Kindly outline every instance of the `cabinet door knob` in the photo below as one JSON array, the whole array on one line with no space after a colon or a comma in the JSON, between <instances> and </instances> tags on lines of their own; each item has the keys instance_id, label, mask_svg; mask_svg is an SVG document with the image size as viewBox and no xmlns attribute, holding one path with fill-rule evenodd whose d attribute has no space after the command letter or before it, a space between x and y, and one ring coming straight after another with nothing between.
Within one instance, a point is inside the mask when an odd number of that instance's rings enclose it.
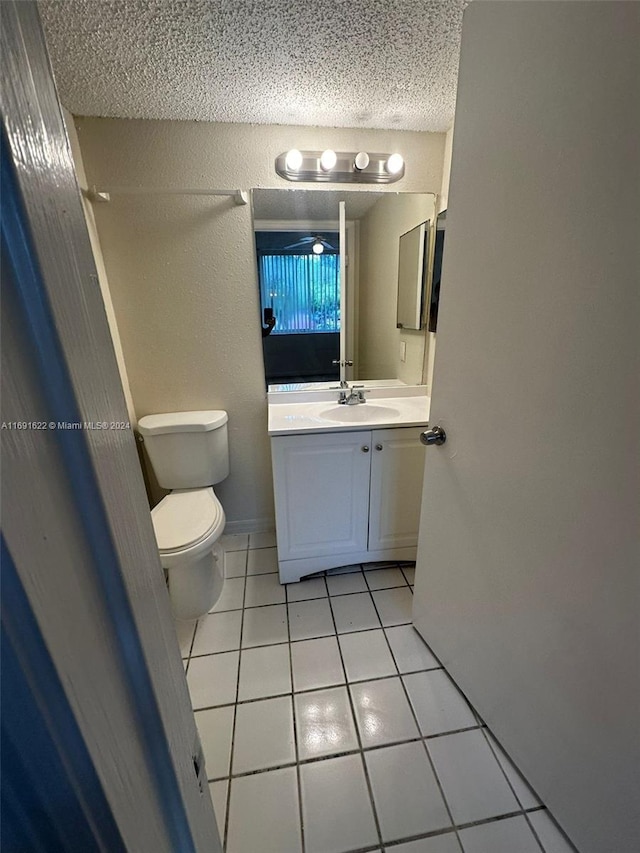
<instances>
[{"instance_id":1,"label":"cabinet door knob","mask_svg":"<svg viewBox=\"0 0 640 853\"><path fill-rule=\"evenodd\" d=\"M369 452L370 449L369 446L365 445L363 447L362 445L361 451L365 453Z\"/></svg>"},{"instance_id":2,"label":"cabinet door knob","mask_svg":"<svg viewBox=\"0 0 640 853\"><path fill-rule=\"evenodd\" d=\"M378 451L382 451L383 449L383 445L381 444L376 444L376 450Z\"/></svg>"}]
</instances>

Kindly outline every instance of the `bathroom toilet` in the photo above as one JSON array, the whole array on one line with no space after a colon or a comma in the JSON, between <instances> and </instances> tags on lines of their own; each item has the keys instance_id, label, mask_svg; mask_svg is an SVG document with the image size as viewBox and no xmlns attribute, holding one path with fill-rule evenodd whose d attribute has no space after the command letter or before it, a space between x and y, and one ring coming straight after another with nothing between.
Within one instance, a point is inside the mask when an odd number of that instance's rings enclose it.
<instances>
[{"instance_id":1,"label":"bathroom toilet","mask_svg":"<svg viewBox=\"0 0 640 853\"><path fill-rule=\"evenodd\" d=\"M217 543L224 530L225 514L212 486L226 478L229 472L227 412L219 410L148 415L140 419L138 427L159 485L172 490L151 512L153 525L162 565L168 574L168 584L173 613L177 619L196 619L208 612L220 596L224 580L222 552Z\"/></svg>"}]
</instances>

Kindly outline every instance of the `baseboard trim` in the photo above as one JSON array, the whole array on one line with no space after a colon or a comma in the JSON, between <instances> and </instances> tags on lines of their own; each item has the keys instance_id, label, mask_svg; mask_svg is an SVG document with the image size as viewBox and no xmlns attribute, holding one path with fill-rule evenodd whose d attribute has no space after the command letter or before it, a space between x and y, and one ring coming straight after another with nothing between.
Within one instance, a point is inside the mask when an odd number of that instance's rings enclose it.
<instances>
[{"instance_id":1,"label":"baseboard trim","mask_svg":"<svg viewBox=\"0 0 640 853\"><path fill-rule=\"evenodd\" d=\"M271 531L275 530L275 517L269 518L249 519L243 520L227 521L224 532L228 534L251 533L255 533Z\"/></svg>"},{"instance_id":2,"label":"baseboard trim","mask_svg":"<svg viewBox=\"0 0 640 853\"><path fill-rule=\"evenodd\" d=\"M416 545L372 551L361 551L342 554L335 554L278 561L280 582L285 583L297 582L303 577L309 574L350 565L374 562L416 561Z\"/></svg>"}]
</instances>

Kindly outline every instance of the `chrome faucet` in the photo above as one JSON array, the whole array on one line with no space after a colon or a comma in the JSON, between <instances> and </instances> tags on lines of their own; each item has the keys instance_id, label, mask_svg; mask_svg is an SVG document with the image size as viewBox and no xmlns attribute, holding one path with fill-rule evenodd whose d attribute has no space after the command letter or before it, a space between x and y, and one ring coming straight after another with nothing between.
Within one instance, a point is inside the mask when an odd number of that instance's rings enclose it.
<instances>
[{"instance_id":1,"label":"chrome faucet","mask_svg":"<svg viewBox=\"0 0 640 853\"><path fill-rule=\"evenodd\" d=\"M345 383L346 387L340 391L338 402L339 404L348 405L356 405L362 403L366 403L366 399L364 395L364 385L359 386L353 385L350 389L347 382Z\"/></svg>"}]
</instances>

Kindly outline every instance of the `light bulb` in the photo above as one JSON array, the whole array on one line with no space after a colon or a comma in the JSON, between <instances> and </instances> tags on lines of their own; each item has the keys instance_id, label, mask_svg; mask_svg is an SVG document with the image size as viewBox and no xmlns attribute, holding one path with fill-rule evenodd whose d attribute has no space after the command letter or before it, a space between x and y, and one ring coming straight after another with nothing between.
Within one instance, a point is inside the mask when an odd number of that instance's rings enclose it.
<instances>
[{"instance_id":1,"label":"light bulb","mask_svg":"<svg viewBox=\"0 0 640 853\"><path fill-rule=\"evenodd\" d=\"M397 153L393 153L395 154L390 155L386 163L386 170L391 174L395 174L399 173L402 169L404 165L404 161L401 155Z\"/></svg>"},{"instance_id":2,"label":"light bulb","mask_svg":"<svg viewBox=\"0 0 640 853\"><path fill-rule=\"evenodd\" d=\"M312 252L317 255L321 255L324 251L324 247L322 243L318 238L313 244L312 247Z\"/></svg>"},{"instance_id":3,"label":"light bulb","mask_svg":"<svg viewBox=\"0 0 640 853\"><path fill-rule=\"evenodd\" d=\"M354 161L355 168L360 171L365 169L369 164L370 160L369 156L367 152L362 151L357 153Z\"/></svg>"},{"instance_id":4,"label":"light bulb","mask_svg":"<svg viewBox=\"0 0 640 853\"><path fill-rule=\"evenodd\" d=\"M324 171L328 171L332 170L335 166L337 162L337 156L334 150L328 149L323 152L320 159L320 165Z\"/></svg>"},{"instance_id":5,"label":"light bulb","mask_svg":"<svg viewBox=\"0 0 640 853\"><path fill-rule=\"evenodd\" d=\"M285 163L286 169L290 171L298 171L302 165L303 159L302 153L297 149L291 149L286 153Z\"/></svg>"}]
</instances>

